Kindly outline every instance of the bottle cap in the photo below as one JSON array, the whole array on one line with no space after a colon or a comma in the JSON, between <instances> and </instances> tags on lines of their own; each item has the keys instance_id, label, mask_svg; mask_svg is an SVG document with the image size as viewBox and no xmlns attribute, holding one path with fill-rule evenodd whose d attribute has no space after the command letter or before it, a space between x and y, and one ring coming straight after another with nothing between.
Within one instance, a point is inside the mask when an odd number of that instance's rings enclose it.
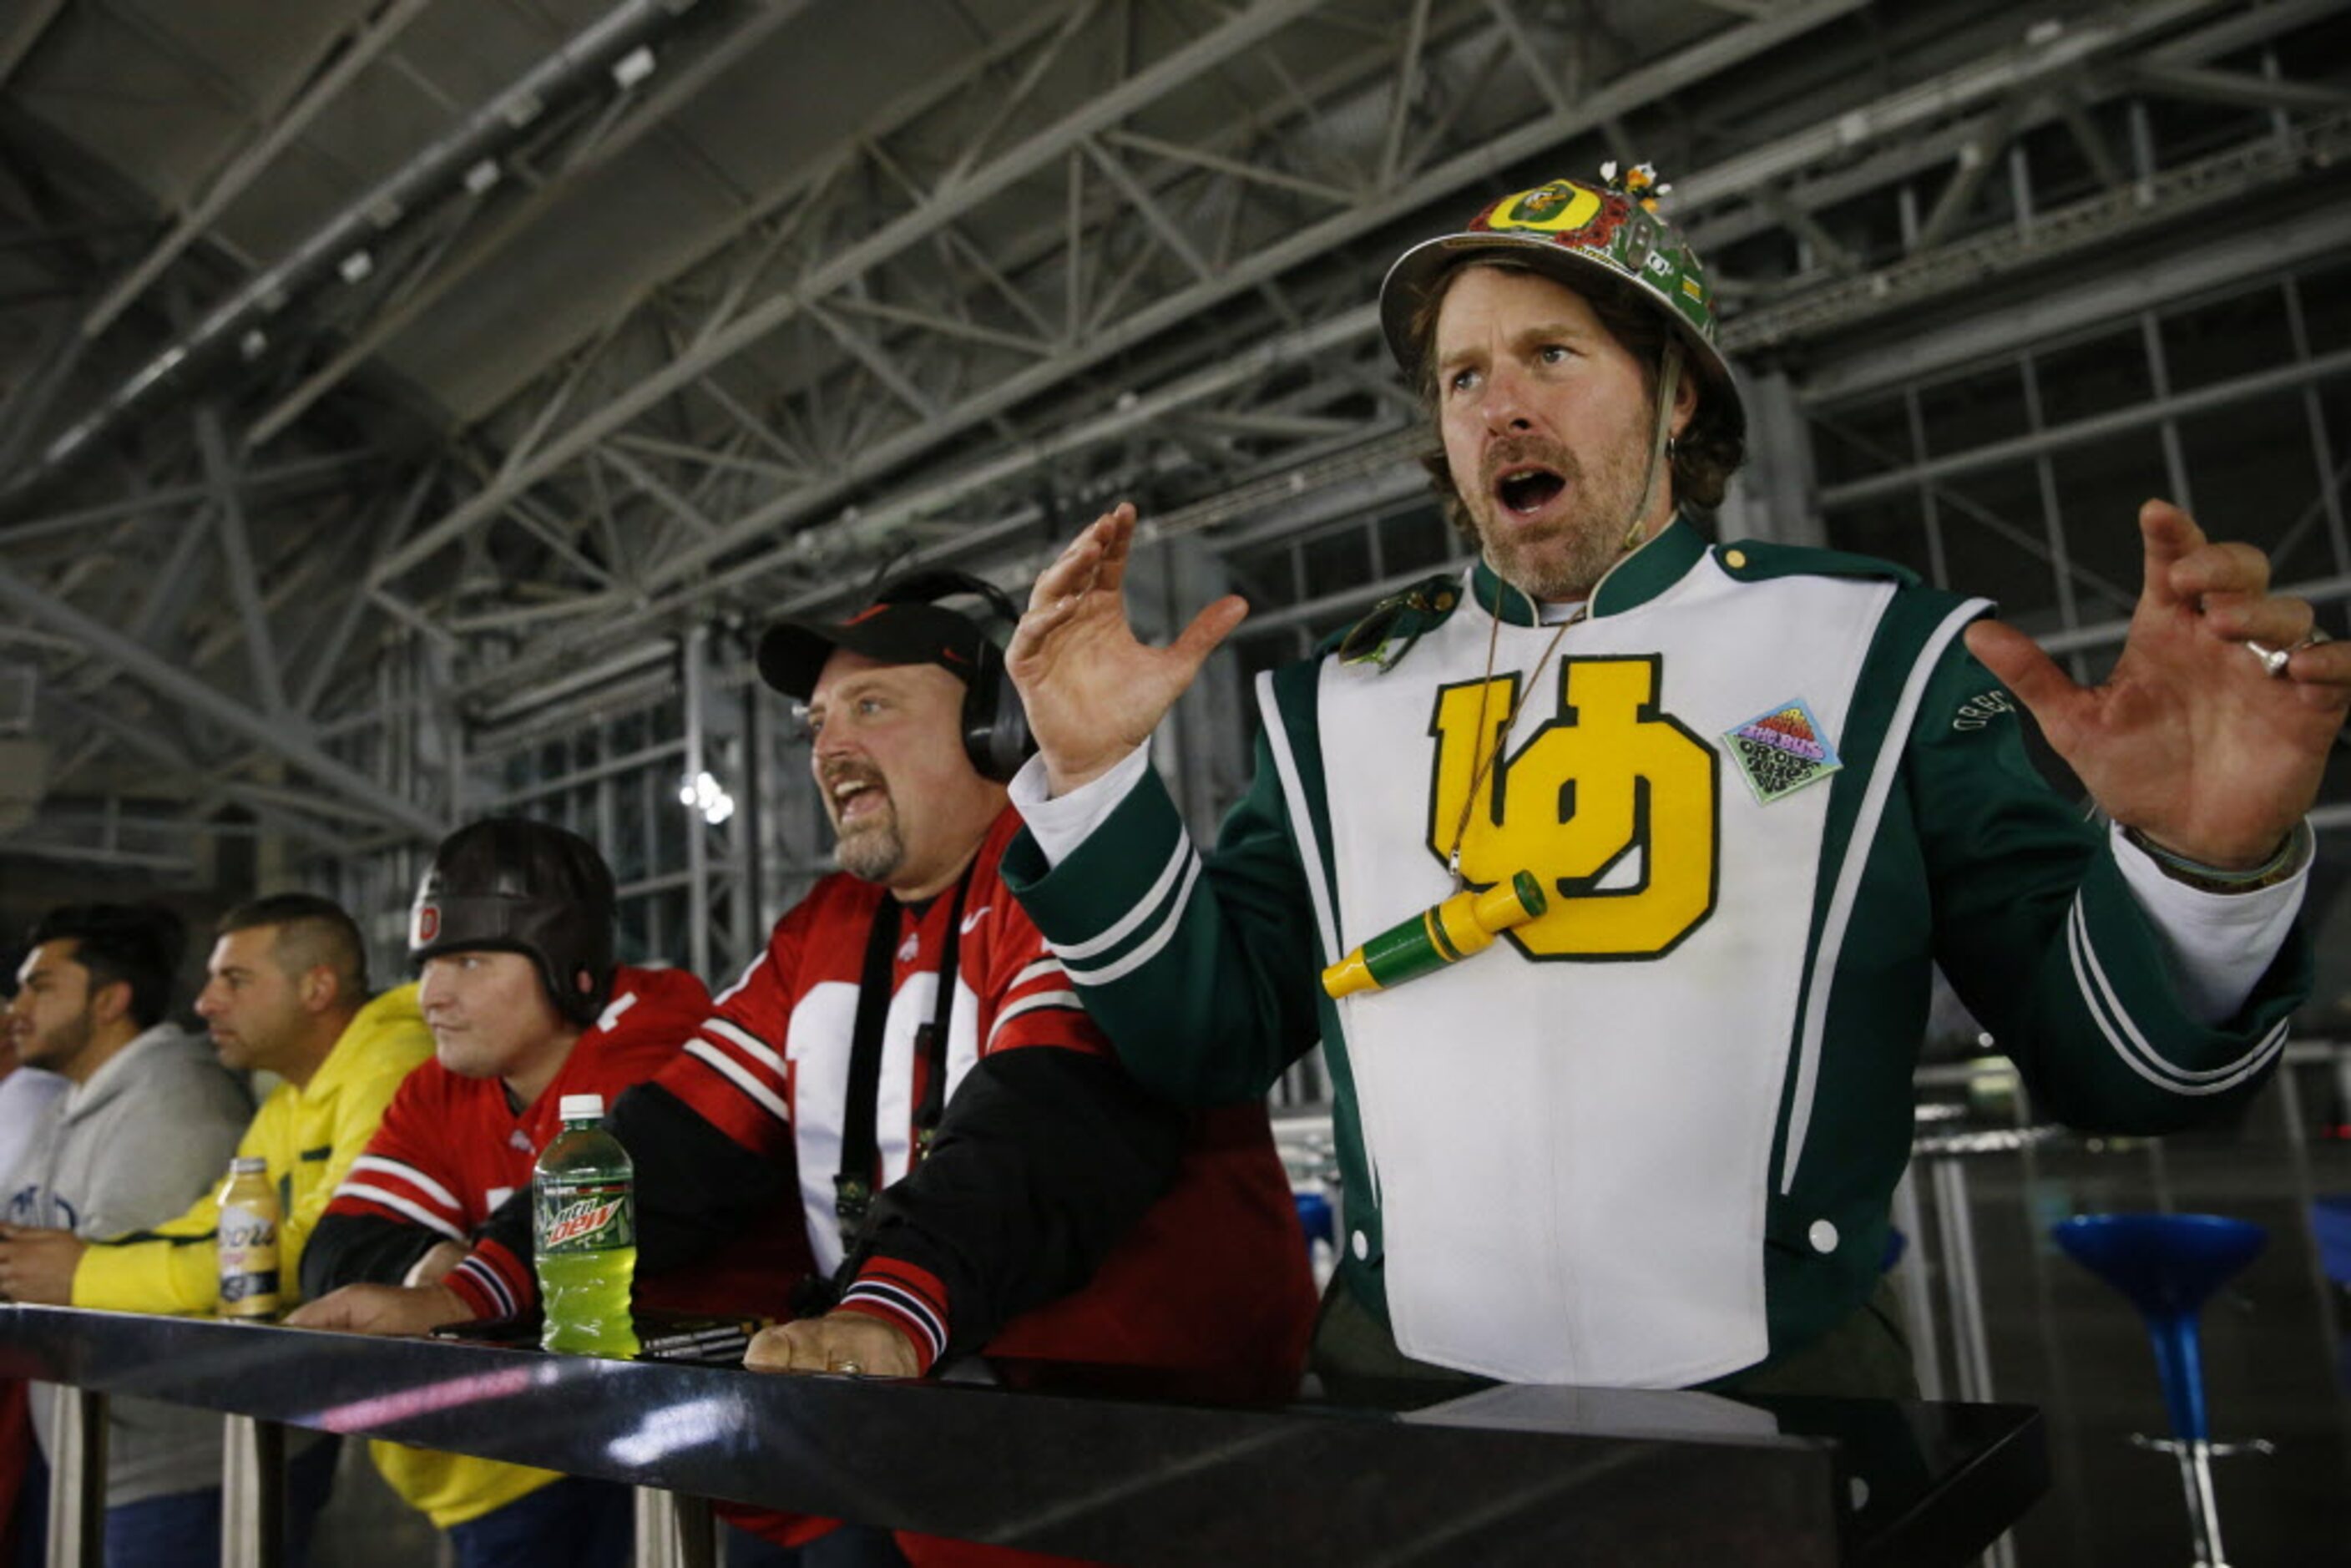
<instances>
[{"instance_id":1,"label":"bottle cap","mask_svg":"<svg viewBox=\"0 0 2351 1568\"><path fill-rule=\"evenodd\" d=\"M265 1156L240 1156L233 1157L232 1174L239 1176L266 1173L266 1160Z\"/></svg>"},{"instance_id":2,"label":"bottle cap","mask_svg":"<svg viewBox=\"0 0 2351 1568\"><path fill-rule=\"evenodd\" d=\"M603 1099L600 1093L583 1093L580 1094L566 1094L560 1097L559 1107L559 1119L567 1123L579 1120L601 1120L604 1110Z\"/></svg>"}]
</instances>

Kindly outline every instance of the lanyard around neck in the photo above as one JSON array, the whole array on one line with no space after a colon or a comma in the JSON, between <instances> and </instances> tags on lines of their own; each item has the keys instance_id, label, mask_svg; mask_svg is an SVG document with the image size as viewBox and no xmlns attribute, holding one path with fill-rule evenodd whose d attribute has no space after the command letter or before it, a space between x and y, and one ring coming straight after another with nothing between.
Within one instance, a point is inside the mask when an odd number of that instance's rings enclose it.
<instances>
[{"instance_id":1,"label":"lanyard around neck","mask_svg":"<svg viewBox=\"0 0 2351 1568\"><path fill-rule=\"evenodd\" d=\"M850 1247L871 1206L879 1175L877 1120L883 1047L894 991L894 967L903 905L886 893L877 905L869 932L861 976L843 1113L841 1160L834 1180L836 1218L845 1252ZM917 1030L916 1048L927 1069L924 1098L915 1113L910 1166L924 1157L943 1113L947 1045L957 975L962 918L973 869L967 866L956 886L948 909L933 1018Z\"/></svg>"}]
</instances>

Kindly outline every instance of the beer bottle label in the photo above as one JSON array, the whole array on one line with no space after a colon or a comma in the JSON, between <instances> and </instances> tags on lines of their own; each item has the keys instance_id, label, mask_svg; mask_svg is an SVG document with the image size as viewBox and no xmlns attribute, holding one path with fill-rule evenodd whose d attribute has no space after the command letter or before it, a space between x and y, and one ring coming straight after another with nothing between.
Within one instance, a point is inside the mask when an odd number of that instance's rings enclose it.
<instances>
[{"instance_id":1,"label":"beer bottle label","mask_svg":"<svg viewBox=\"0 0 2351 1568\"><path fill-rule=\"evenodd\" d=\"M276 1312L280 1286L277 1218L270 1213L233 1206L221 1209L217 1237L221 1307L227 1315L259 1315Z\"/></svg>"}]
</instances>

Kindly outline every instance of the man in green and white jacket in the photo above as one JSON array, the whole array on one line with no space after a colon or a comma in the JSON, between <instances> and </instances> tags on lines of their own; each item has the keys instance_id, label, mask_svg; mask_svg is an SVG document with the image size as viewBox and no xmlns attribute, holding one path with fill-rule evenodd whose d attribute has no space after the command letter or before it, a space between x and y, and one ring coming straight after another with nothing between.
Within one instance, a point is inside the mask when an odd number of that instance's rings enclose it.
<instances>
[{"instance_id":1,"label":"man in green and white jacket","mask_svg":"<svg viewBox=\"0 0 2351 1568\"><path fill-rule=\"evenodd\" d=\"M2248 546L2210 544L2185 514L2157 501L2141 510L2148 578L2126 650L2105 686L2076 688L2027 638L1890 563L1819 550L1707 544L1678 508L1716 505L1744 444L1738 393L1716 349L1707 279L1635 172L1519 192L1400 259L1382 292L1389 343L1431 407L1458 516L1481 547L1477 567L1389 600L1323 656L1260 676L1258 777L1204 860L1146 761L1148 733L1246 607L1223 600L1164 651L1136 643L1120 596L1134 510L1102 517L1041 576L1009 659L1042 751L1012 789L1030 830L1006 856L1005 874L1139 1081L1193 1105L1255 1097L1319 1039L1333 1079L1349 1233L1315 1351L1323 1371L1600 1385L1903 1392L1908 1357L1876 1291L1890 1196L1909 1155L1912 1069L1938 962L2052 1113L2081 1126L2154 1132L2192 1124L2255 1092L2274 1063L2310 969L2298 913L2311 846L2304 819L2351 692L2351 645L2325 646L2307 604L2267 594L2267 562ZM1317 971L1453 894L1526 871L1545 892L1544 913L1425 979L1331 999ZM2021 703L2111 820L2085 822L2025 761Z\"/></svg>"}]
</instances>

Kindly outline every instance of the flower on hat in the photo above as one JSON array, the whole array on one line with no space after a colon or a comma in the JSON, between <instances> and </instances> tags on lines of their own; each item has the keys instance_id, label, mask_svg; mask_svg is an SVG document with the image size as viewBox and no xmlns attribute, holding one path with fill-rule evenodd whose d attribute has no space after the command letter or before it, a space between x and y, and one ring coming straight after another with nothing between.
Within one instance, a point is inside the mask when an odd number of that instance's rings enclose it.
<instances>
[{"instance_id":1,"label":"flower on hat","mask_svg":"<svg viewBox=\"0 0 2351 1568\"><path fill-rule=\"evenodd\" d=\"M1671 193L1671 183L1659 181L1653 164L1645 162L1635 165L1619 179L1619 164L1612 160L1602 164L1599 171L1606 189L1633 198L1645 211L1654 214L1657 211L1657 199Z\"/></svg>"}]
</instances>

